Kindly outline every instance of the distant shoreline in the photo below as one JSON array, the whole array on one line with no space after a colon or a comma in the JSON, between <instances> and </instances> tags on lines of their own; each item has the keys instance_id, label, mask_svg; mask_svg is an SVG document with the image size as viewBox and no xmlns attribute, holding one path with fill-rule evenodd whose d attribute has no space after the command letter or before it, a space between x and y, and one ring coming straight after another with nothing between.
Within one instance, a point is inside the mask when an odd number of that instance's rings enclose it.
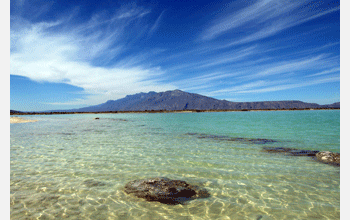
<instances>
[{"instance_id":1,"label":"distant shoreline","mask_svg":"<svg viewBox=\"0 0 350 220\"><path fill-rule=\"evenodd\" d=\"M107 114L128 113L190 113L211 112L235 112L256 111L285 111L316 110L340 110L340 108L294 108L292 109L235 109L213 110L156 110L134 111L112 111L90 112L10 112L10 115L48 115L67 114Z\"/></svg>"}]
</instances>

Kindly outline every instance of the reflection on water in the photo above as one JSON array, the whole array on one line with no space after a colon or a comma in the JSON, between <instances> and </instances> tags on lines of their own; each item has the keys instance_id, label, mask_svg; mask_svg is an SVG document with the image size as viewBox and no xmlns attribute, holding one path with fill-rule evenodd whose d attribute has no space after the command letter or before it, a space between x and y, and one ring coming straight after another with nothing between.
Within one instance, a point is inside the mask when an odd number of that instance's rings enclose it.
<instances>
[{"instance_id":1,"label":"reflection on water","mask_svg":"<svg viewBox=\"0 0 350 220\"><path fill-rule=\"evenodd\" d=\"M339 168L316 162L308 157L293 157L277 154L269 154L262 151L262 147L290 147L300 149L333 150L339 147L339 117L339 111L302 112L267 112L182 114L132 114L37 116L39 123L11 124L11 219L203 219L339 219L340 211L340 173ZM125 184L133 180L158 176L180 179L208 190L211 196L207 198L193 200L179 205L171 206L157 202L148 202L143 199L127 194L123 190ZM243 141L226 141L219 138L199 138L185 133L193 133L211 135L219 137L242 138ZM244 140L254 139L279 140L262 144ZM94 120L97 116L101 120Z\"/></svg>"}]
</instances>

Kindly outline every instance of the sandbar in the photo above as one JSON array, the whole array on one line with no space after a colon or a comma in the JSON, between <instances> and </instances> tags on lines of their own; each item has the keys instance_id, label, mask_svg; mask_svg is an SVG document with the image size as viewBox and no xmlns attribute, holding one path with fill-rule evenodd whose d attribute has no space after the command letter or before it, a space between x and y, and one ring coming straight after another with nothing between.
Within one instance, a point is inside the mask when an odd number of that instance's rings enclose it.
<instances>
[{"instance_id":1,"label":"sandbar","mask_svg":"<svg viewBox=\"0 0 350 220\"><path fill-rule=\"evenodd\" d=\"M15 123L26 123L31 122L35 122L38 120L31 120L23 118L17 117L10 117L10 124Z\"/></svg>"}]
</instances>

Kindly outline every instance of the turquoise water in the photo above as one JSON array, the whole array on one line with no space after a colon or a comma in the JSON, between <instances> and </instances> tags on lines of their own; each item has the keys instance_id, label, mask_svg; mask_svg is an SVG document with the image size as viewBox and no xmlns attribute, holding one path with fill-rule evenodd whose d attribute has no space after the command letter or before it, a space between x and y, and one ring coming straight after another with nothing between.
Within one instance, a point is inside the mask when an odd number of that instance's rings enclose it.
<instances>
[{"instance_id":1,"label":"turquoise water","mask_svg":"<svg viewBox=\"0 0 350 220\"><path fill-rule=\"evenodd\" d=\"M11 219L256 219L340 219L340 168L320 163L309 157L294 157L263 152L262 147L292 147L300 149L340 152L340 112L336 110L316 111L270 111L202 113L127 114L38 115L22 117L39 121L31 123L11 124L11 192L10 196L11 208ZM155 202L149 202L124 193L123 188L126 183L132 180L157 176L179 179L206 188L212 196L208 198L193 200L183 205L168 205ZM216 136L253 139L260 138L276 140L263 144L241 140L229 141Z\"/></svg>"}]
</instances>

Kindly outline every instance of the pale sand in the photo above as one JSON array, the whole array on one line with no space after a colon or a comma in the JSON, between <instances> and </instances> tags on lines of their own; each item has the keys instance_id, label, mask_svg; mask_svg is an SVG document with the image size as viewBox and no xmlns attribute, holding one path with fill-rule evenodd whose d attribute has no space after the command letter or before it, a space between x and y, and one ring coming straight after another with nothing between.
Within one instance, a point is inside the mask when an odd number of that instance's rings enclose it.
<instances>
[{"instance_id":1,"label":"pale sand","mask_svg":"<svg viewBox=\"0 0 350 220\"><path fill-rule=\"evenodd\" d=\"M10 123L24 123L31 122L35 122L38 120L29 120L24 118L16 117L10 117Z\"/></svg>"}]
</instances>

